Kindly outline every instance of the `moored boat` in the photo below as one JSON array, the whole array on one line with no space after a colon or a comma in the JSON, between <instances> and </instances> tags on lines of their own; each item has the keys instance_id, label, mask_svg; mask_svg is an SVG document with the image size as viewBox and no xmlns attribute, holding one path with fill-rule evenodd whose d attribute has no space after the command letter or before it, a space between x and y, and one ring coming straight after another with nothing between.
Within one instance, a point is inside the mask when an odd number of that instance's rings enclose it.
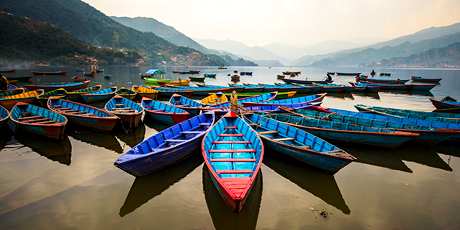
<instances>
[{"instance_id":1,"label":"moored boat","mask_svg":"<svg viewBox=\"0 0 460 230\"><path fill-rule=\"evenodd\" d=\"M202 105L199 103L195 101L177 94L173 94L169 101L169 104L177 108L178 108L182 109L186 111L192 116L194 116L198 115L201 111L201 109Z\"/></svg>"},{"instance_id":2,"label":"moored boat","mask_svg":"<svg viewBox=\"0 0 460 230\"><path fill-rule=\"evenodd\" d=\"M23 86L30 90L42 89L46 92L54 90L61 88L65 89L67 91L71 91L86 88L90 82L88 79L87 81L71 83L66 84L52 85L25 85Z\"/></svg>"},{"instance_id":3,"label":"moored boat","mask_svg":"<svg viewBox=\"0 0 460 230\"><path fill-rule=\"evenodd\" d=\"M157 84L163 87L168 86L172 86L179 85L188 86L191 80L189 79L184 79L186 80L170 81L166 82L160 81L156 82L159 83Z\"/></svg>"},{"instance_id":4,"label":"moored boat","mask_svg":"<svg viewBox=\"0 0 460 230\"><path fill-rule=\"evenodd\" d=\"M151 87L151 89L158 91L158 96L161 97L165 97L169 98L174 94L178 94L187 97L192 97L190 96L194 93L193 92L192 90L186 90L178 88L162 87Z\"/></svg>"},{"instance_id":5,"label":"moored boat","mask_svg":"<svg viewBox=\"0 0 460 230\"><path fill-rule=\"evenodd\" d=\"M335 72L336 75L341 76L354 76L362 74L360 73L353 73L339 72Z\"/></svg>"},{"instance_id":6,"label":"moored boat","mask_svg":"<svg viewBox=\"0 0 460 230\"><path fill-rule=\"evenodd\" d=\"M137 94L138 93L134 91L126 88L124 87L122 87L116 91L115 94L123 97L129 100L134 100L136 98Z\"/></svg>"},{"instance_id":7,"label":"moored boat","mask_svg":"<svg viewBox=\"0 0 460 230\"><path fill-rule=\"evenodd\" d=\"M250 86L238 84L227 83L231 87L242 87L245 89L241 92L248 93L257 93L261 92L266 88L263 86Z\"/></svg>"},{"instance_id":8,"label":"moored boat","mask_svg":"<svg viewBox=\"0 0 460 230\"><path fill-rule=\"evenodd\" d=\"M221 93L212 93L207 97L206 97L200 101L201 104L205 106L210 106L225 102L229 101L225 94Z\"/></svg>"},{"instance_id":9,"label":"moored boat","mask_svg":"<svg viewBox=\"0 0 460 230\"><path fill-rule=\"evenodd\" d=\"M46 71L30 71L35 75L64 75L68 72L66 71L54 71L50 72Z\"/></svg>"},{"instance_id":10,"label":"moored boat","mask_svg":"<svg viewBox=\"0 0 460 230\"><path fill-rule=\"evenodd\" d=\"M86 81L86 78L84 78L80 77L74 76L71 78L75 81L73 82L81 82Z\"/></svg>"},{"instance_id":11,"label":"moored boat","mask_svg":"<svg viewBox=\"0 0 460 230\"><path fill-rule=\"evenodd\" d=\"M307 80L291 79L285 79L287 78L281 80L285 81L284 82L289 84L290 83L305 84L320 83L322 84L331 83L334 81L332 80Z\"/></svg>"},{"instance_id":12,"label":"moored boat","mask_svg":"<svg viewBox=\"0 0 460 230\"><path fill-rule=\"evenodd\" d=\"M202 87L184 86L169 86L169 88L174 88L193 91L192 96L206 96L210 94L211 93L220 93L218 92L224 93L230 90L230 88L228 87L224 88L218 87Z\"/></svg>"},{"instance_id":13,"label":"moored boat","mask_svg":"<svg viewBox=\"0 0 460 230\"><path fill-rule=\"evenodd\" d=\"M0 92L0 98L8 96L13 96L11 95L19 94L24 92L24 89L22 88L15 88L17 89L3 90Z\"/></svg>"},{"instance_id":14,"label":"moored boat","mask_svg":"<svg viewBox=\"0 0 460 230\"><path fill-rule=\"evenodd\" d=\"M144 77L144 79L146 82L146 83L155 85L159 86L158 82L168 82L171 80L169 79L163 79L163 74L166 74L166 72L162 70L158 69L151 69L145 72L145 76L151 76L151 78ZM154 77L156 76L157 78Z\"/></svg>"},{"instance_id":15,"label":"moored boat","mask_svg":"<svg viewBox=\"0 0 460 230\"><path fill-rule=\"evenodd\" d=\"M357 81L364 81L375 82L382 83L399 84L404 84L410 80L411 79L380 79L368 78L368 76L358 76L360 77L356 77Z\"/></svg>"},{"instance_id":16,"label":"moored boat","mask_svg":"<svg viewBox=\"0 0 460 230\"><path fill-rule=\"evenodd\" d=\"M5 70L0 70L0 73L12 73L16 71L16 69L9 69Z\"/></svg>"},{"instance_id":17,"label":"moored boat","mask_svg":"<svg viewBox=\"0 0 460 230\"><path fill-rule=\"evenodd\" d=\"M65 98L67 95L67 91L64 89L60 88L37 96L37 100L38 100L41 106L46 108L47 106L47 104L48 98L52 97L59 98Z\"/></svg>"},{"instance_id":18,"label":"moored boat","mask_svg":"<svg viewBox=\"0 0 460 230\"><path fill-rule=\"evenodd\" d=\"M84 69L76 69L76 72L84 72Z\"/></svg>"},{"instance_id":19,"label":"moored boat","mask_svg":"<svg viewBox=\"0 0 460 230\"><path fill-rule=\"evenodd\" d=\"M278 92L278 93L275 99L281 99L292 98L297 92L295 91L291 91L293 92ZM237 98L243 98L255 96L261 95L264 93L237 93ZM228 97L232 94L230 93L225 93L223 94Z\"/></svg>"},{"instance_id":20,"label":"moored boat","mask_svg":"<svg viewBox=\"0 0 460 230\"><path fill-rule=\"evenodd\" d=\"M141 86L132 86L132 90L137 93L137 95L141 98L146 97L151 99L156 100L158 96L158 91L153 89Z\"/></svg>"},{"instance_id":21,"label":"moored boat","mask_svg":"<svg viewBox=\"0 0 460 230\"><path fill-rule=\"evenodd\" d=\"M241 210L249 192L251 189L260 169L264 153L264 147L260 138L253 129L233 112L228 112L209 130L203 139L201 147L204 160L207 168L210 172L214 184L232 211L237 212Z\"/></svg>"},{"instance_id":22,"label":"moored boat","mask_svg":"<svg viewBox=\"0 0 460 230\"><path fill-rule=\"evenodd\" d=\"M88 93L81 94L82 99L87 103L92 103L109 100L111 98L114 96L117 89L117 85L113 87Z\"/></svg>"},{"instance_id":23,"label":"moored boat","mask_svg":"<svg viewBox=\"0 0 460 230\"><path fill-rule=\"evenodd\" d=\"M460 110L460 102L447 100L443 100L431 98L428 99L432 102L433 106L437 108L438 109L443 109L452 110L457 111L455 110Z\"/></svg>"},{"instance_id":24,"label":"moored boat","mask_svg":"<svg viewBox=\"0 0 460 230\"><path fill-rule=\"evenodd\" d=\"M31 104L36 101L36 97L44 93L44 89L37 89L39 90L30 91L13 95L2 97L0 99L0 105L4 107L5 109L10 110L14 107L16 103L21 102L27 103Z\"/></svg>"},{"instance_id":25,"label":"moored boat","mask_svg":"<svg viewBox=\"0 0 460 230\"><path fill-rule=\"evenodd\" d=\"M284 99L280 100L260 101L252 101L242 102L242 104L246 107L254 106L271 105L282 105L291 104L306 103L317 102L321 102L327 94L328 93L321 93L323 94L318 94L301 97Z\"/></svg>"},{"instance_id":26,"label":"moored boat","mask_svg":"<svg viewBox=\"0 0 460 230\"><path fill-rule=\"evenodd\" d=\"M206 77L194 76L189 76L189 78L191 81L200 82L204 82L205 78Z\"/></svg>"},{"instance_id":27,"label":"moored boat","mask_svg":"<svg viewBox=\"0 0 460 230\"><path fill-rule=\"evenodd\" d=\"M437 86L437 84L407 84L409 87L405 90L414 91L428 91Z\"/></svg>"},{"instance_id":28,"label":"moored boat","mask_svg":"<svg viewBox=\"0 0 460 230\"><path fill-rule=\"evenodd\" d=\"M369 85L358 83L350 82L348 83L355 87L354 91L360 92L358 91L371 92L379 92L381 88L381 86L373 85Z\"/></svg>"},{"instance_id":29,"label":"moored boat","mask_svg":"<svg viewBox=\"0 0 460 230\"><path fill-rule=\"evenodd\" d=\"M0 129L1 129L6 126L7 123L10 117L10 115L9 111L1 106L0 107Z\"/></svg>"},{"instance_id":30,"label":"moored boat","mask_svg":"<svg viewBox=\"0 0 460 230\"><path fill-rule=\"evenodd\" d=\"M191 155L200 145L204 135L210 128L214 122L215 117L213 112L209 112L191 118L166 129L154 135L140 143L124 154L117 159L114 164L119 168L137 177L141 177L169 166Z\"/></svg>"},{"instance_id":31,"label":"moored boat","mask_svg":"<svg viewBox=\"0 0 460 230\"><path fill-rule=\"evenodd\" d=\"M11 119L16 123L18 128L34 134L57 140L63 140L65 133L65 127L67 123L67 118L55 112L36 106L26 103L22 102L18 102L11 111Z\"/></svg>"},{"instance_id":32,"label":"moored boat","mask_svg":"<svg viewBox=\"0 0 460 230\"><path fill-rule=\"evenodd\" d=\"M216 78L216 76L217 74L204 73L204 77L215 78Z\"/></svg>"},{"instance_id":33,"label":"moored boat","mask_svg":"<svg viewBox=\"0 0 460 230\"><path fill-rule=\"evenodd\" d=\"M382 90L405 90L411 86L404 84L398 84L384 83L372 82L362 81L359 83L363 85L374 86L380 86Z\"/></svg>"},{"instance_id":34,"label":"moored boat","mask_svg":"<svg viewBox=\"0 0 460 230\"><path fill-rule=\"evenodd\" d=\"M175 107L168 104L147 98L142 98L141 104L145 108L146 116L157 121L161 123L168 124L172 125L180 123L188 119L190 115L188 112L180 108Z\"/></svg>"},{"instance_id":35,"label":"moored boat","mask_svg":"<svg viewBox=\"0 0 460 230\"><path fill-rule=\"evenodd\" d=\"M76 101L77 100L82 99L81 95L84 94L100 91L102 87L101 85L97 85L95 86L94 86L82 89L69 92L67 92L67 95L68 99Z\"/></svg>"},{"instance_id":36,"label":"moored boat","mask_svg":"<svg viewBox=\"0 0 460 230\"><path fill-rule=\"evenodd\" d=\"M233 91L237 91L235 92L240 93L244 91L245 87L234 87L234 86L229 88L229 87L213 85L206 85L202 83L195 83L198 87L202 87L215 88L226 88L228 89L226 93L231 93Z\"/></svg>"},{"instance_id":37,"label":"moored boat","mask_svg":"<svg viewBox=\"0 0 460 230\"><path fill-rule=\"evenodd\" d=\"M419 76L411 76L412 83L413 82L426 82L439 83L440 80L442 80L442 78L426 78Z\"/></svg>"},{"instance_id":38,"label":"moored boat","mask_svg":"<svg viewBox=\"0 0 460 230\"><path fill-rule=\"evenodd\" d=\"M246 102L256 102L263 101L265 102L273 100L275 98L276 98L278 92L271 92L269 93L256 96L239 99L237 101L239 105L243 106L243 103ZM217 109L221 108L230 107L231 105L230 101L228 101L226 102L217 104L210 107L204 107L203 110L208 109Z\"/></svg>"},{"instance_id":39,"label":"moored boat","mask_svg":"<svg viewBox=\"0 0 460 230\"><path fill-rule=\"evenodd\" d=\"M316 85L321 87L320 91L325 92L339 93L343 91L346 88L343 86L336 86L327 84L313 83L313 85Z\"/></svg>"},{"instance_id":40,"label":"moored boat","mask_svg":"<svg viewBox=\"0 0 460 230\"><path fill-rule=\"evenodd\" d=\"M105 104L105 110L119 117L122 123L125 130L130 130L134 129L139 125L144 109L143 107L132 101L122 97L118 95L116 95Z\"/></svg>"},{"instance_id":41,"label":"moored boat","mask_svg":"<svg viewBox=\"0 0 460 230\"><path fill-rule=\"evenodd\" d=\"M25 81L29 81L32 77L33 76L26 76L22 77L6 77L8 81L11 80Z\"/></svg>"}]
</instances>

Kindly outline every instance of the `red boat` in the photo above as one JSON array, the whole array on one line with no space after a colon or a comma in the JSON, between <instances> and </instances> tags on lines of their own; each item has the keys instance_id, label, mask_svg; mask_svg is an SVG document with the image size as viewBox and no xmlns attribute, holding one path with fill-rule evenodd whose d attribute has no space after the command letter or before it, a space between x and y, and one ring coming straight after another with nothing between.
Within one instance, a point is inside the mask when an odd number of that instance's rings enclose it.
<instances>
[{"instance_id":1,"label":"red boat","mask_svg":"<svg viewBox=\"0 0 460 230\"><path fill-rule=\"evenodd\" d=\"M74 76L74 77L71 78L75 81L73 82L82 82L86 80L86 78L83 78Z\"/></svg>"},{"instance_id":2,"label":"red boat","mask_svg":"<svg viewBox=\"0 0 460 230\"><path fill-rule=\"evenodd\" d=\"M64 75L68 72L66 71L56 71L52 72L44 71L31 71L33 74L38 75Z\"/></svg>"},{"instance_id":3,"label":"red boat","mask_svg":"<svg viewBox=\"0 0 460 230\"><path fill-rule=\"evenodd\" d=\"M16 69L11 69L7 70L0 70L0 73L11 73L16 71Z\"/></svg>"}]
</instances>

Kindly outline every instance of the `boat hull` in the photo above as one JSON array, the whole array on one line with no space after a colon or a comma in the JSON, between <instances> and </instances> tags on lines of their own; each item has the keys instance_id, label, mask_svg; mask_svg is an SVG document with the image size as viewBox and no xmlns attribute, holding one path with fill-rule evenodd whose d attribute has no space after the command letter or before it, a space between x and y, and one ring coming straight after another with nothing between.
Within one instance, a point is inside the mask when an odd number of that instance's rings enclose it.
<instances>
[{"instance_id":1,"label":"boat hull","mask_svg":"<svg viewBox=\"0 0 460 230\"><path fill-rule=\"evenodd\" d=\"M434 106L438 109L459 109L460 111L460 104L453 103L449 103L445 101L437 99L429 98L433 105Z\"/></svg>"},{"instance_id":2,"label":"boat hull","mask_svg":"<svg viewBox=\"0 0 460 230\"><path fill-rule=\"evenodd\" d=\"M172 125L180 123L186 120L189 116L189 114L171 114L154 112L147 110L146 109L146 114L148 118L156 120L159 122L166 124Z\"/></svg>"}]
</instances>

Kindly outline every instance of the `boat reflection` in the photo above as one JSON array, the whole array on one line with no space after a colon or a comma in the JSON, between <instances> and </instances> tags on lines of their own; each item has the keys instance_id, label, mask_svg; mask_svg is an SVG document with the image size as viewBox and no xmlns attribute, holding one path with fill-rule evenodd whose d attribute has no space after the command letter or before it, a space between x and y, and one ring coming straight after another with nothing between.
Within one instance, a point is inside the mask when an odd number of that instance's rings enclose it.
<instances>
[{"instance_id":1,"label":"boat reflection","mask_svg":"<svg viewBox=\"0 0 460 230\"><path fill-rule=\"evenodd\" d=\"M393 149L394 153L403 160L409 161L417 163L431 167L441 169L448 171L453 171L451 167L439 156L435 150L429 147L418 146L412 145L404 145L397 148Z\"/></svg>"},{"instance_id":2,"label":"boat reflection","mask_svg":"<svg viewBox=\"0 0 460 230\"><path fill-rule=\"evenodd\" d=\"M122 217L132 212L155 197L159 195L186 176L203 163L203 158L199 152L197 151L187 158L173 165L143 177L136 178L133 183L123 205L120 209L119 215Z\"/></svg>"},{"instance_id":3,"label":"boat reflection","mask_svg":"<svg viewBox=\"0 0 460 230\"><path fill-rule=\"evenodd\" d=\"M381 90L378 92L382 93L393 94L398 94L413 95L420 96L433 97L434 95L429 91L414 91L396 90Z\"/></svg>"},{"instance_id":4,"label":"boat reflection","mask_svg":"<svg viewBox=\"0 0 460 230\"><path fill-rule=\"evenodd\" d=\"M366 98L378 100L380 100L380 97L378 93L377 92L371 93L373 92L353 92L353 95L356 96Z\"/></svg>"},{"instance_id":5,"label":"boat reflection","mask_svg":"<svg viewBox=\"0 0 460 230\"><path fill-rule=\"evenodd\" d=\"M4 148L9 141L11 141L12 137L13 137L14 133L11 128L8 127L10 126L6 126L0 129L1 136L0 137L0 151Z\"/></svg>"},{"instance_id":6,"label":"boat reflection","mask_svg":"<svg viewBox=\"0 0 460 230\"><path fill-rule=\"evenodd\" d=\"M412 171L402 160L398 155L395 155L391 149L367 148L361 147L359 148L355 147L342 145L344 146L338 146L347 152L357 158L355 161L356 162L372 165L405 172L412 173Z\"/></svg>"},{"instance_id":7,"label":"boat reflection","mask_svg":"<svg viewBox=\"0 0 460 230\"><path fill-rule=\"evenodd\" d=\"M309 192L315 196L321 199L330 205L334 206L345 214L349 215L351 211L347 205L342 195L333 175L327 175L309 167L307 165L292 159L279 155L273 150L269 149L268 151L266 150L263 163L280 175L291 181L303 189Z\"/></svg>"},{"instance_id":8,"label":"boat reflection","mask_svg":"<svg viewBox=\"0 0 460 230\"><path fill-rule=\"evenodd\" d=\"M240 212L233 212L229 207L214 184L207 166L203 166L202 182L205 198L215 229L219 230L224 229L234 230L237 229L255 229L257 224L260 208L263 186L263 182L262 171L259 171L258 175L255 180L252 188Z\"/></svg>"},{"instance_id":9,"label":"boat reflection","mask_svg":"<svg viewBox=\"0 0 460 230\"><path fill-rule=\"evenodd\" d=\"M165 129L171 127L171 125L169 125L157 122L154 120L147 117L145 117L143 121L145 125L149 127L150 128L160 131Z\"/></svg>"},{"instance_id":10,"label":"boat reflection","mask_svg":"<svg viewBox=\"0 0 460 230\"><path fill-rule=\"evenodd\" d=\"M460 146L453 146L451 143L450 145L446 144L438 144L436 145L430 146L432 149L438 153L449 155L453 156L460 157Z\"/></svg>"},{"instance_id":11,"label":"boat reflection","mask_svg":"<svg viewBox=\"0 0 460 230\"><path fill-rule=\"evenodd\" d=\"M116 137L117 137L124 143L132 148L144 140L145 134L145 125L142 123L144 122L140 122L138 127L135 129L127 133L123 131L119 130L118 130L114 133Z\"/></svg>"},{"instance_id":12,"label":"boat reflection","mask_svg":"<svg viewBox=\"0 0 460 230\"><path fill-rule=\"evenodd\" d=\"M62 164L67 165L71 165L71 154L72 148L71 143L67 135L65 135L63 140L59 141L51 140L30 135L30 133L25 132L19 129L15 133L14 137L18 142L31 149L35 152L53 161L56 161Z\"/></svg>"},{"instance_id":13,"label":"boat reflection","mask_svg":"<svg viewBox=\"0 0 460 230\"><path fill-rule=\"evenodd\" d=\"M326 96L327 97L332 97L345 100L347 99L354 100L353 94L351 93L334 93L328 92Z\"/></svg>"},{"instance_id":14,"label":"boat reflection","mask_svg":"<svg viewBox=\"0 0 460 230\"><path fill-rule=\"evenodd\" d=\"M109 133L92 131L90 130L83 131L77 130L68 130L68 135L78 140L95 146L102 147L108 150L113 151L117 153L123 153L123 150L119 142L115 137L113 134Z\"/></svg>"}]
</instances>

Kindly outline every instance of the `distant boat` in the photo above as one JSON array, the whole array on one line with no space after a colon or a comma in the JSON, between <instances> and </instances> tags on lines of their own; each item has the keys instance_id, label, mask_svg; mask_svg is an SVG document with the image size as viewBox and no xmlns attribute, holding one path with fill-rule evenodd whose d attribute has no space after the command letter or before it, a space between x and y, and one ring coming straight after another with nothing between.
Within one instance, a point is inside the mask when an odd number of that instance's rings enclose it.
<instances>
[{"instance_id":1,"label":"distant boat","mask_svg":"<svg viewBox=\"0 0 460 230\"><path fill-rule=\"evenodd\" d=\"M307 80L290 79L281 79L286 83L292 83L305 84L320 83L324 84L328 83L332 83L334 81L332 80L328 81L322 80L311 80L313 81Z\"/></svg>"},{"instance_id":2,"label":"distant boat","mask_svg":"<svg viewBox=\"0 0 460 230\"><path fill-rule=\"evenodd\" d=\"M348 76L354 76L362 74L360 73L349 73L339 72L335 72L336 74L340 76L345 76L343 75Z\"/></svg>"},{"instance_id":3,"label":"distant boat","mask_svg":"<svg viewBox=\"0 0 460 230\"><path fill-rule=\"evenodd\" d=\"M0 70L0 73L11 73L16 71L16 69L10 69L6 70Z\"/></svg>"},{"instance_id":4,"label":"distant boat","mask_svg":"<svg viewBox=\"0 0 460 230\"><path fill-rule=\"evenodd\" d=\"M240 75L245 75L252 76L252 73L254 72L240 72Z\"/></svg>"},{"instance_id":5,"label":"distant boat","mask_svg":"<svg viewBox=\"0 0 460 230\"><path fill-rule=\"evenodd\" d=\"M97 69L96 71L97 73L104 72L104 69Z\"/></svg>"},{"instance_id":6,"label":"distant boat","mask_svg":"<svg viewBox=\"0 0 460 230\"><path fill-rule=\"evenodd\" d=\"M219 66L218 69L227 69L227 67L223 66Z\"/></svg>"},{"instance_id":7,"label":"distant boat","mask_svg":"<svg viewBox=\"0 0 460 230\"><path fill-rule=\"evenodd\" d=\"M38 75L64 75L68 72L66 71L55 71L51 72L45 71L31 71L33 74Z\"/></svg>"},{"instance_id":8,"label":"distant boat","mask_svg":"<svg viewBox=\"0 0 460 230\"><path fill-rule=\"evenodd\" d=\"M111 77L111 75L107 74L105 74L104 77L106 79L110 79Z\"/></svg>"},{"instance_id":9,"label":"distant boat","mask_svg":"<svg viewBox=\"0 0 460 230\"><path fill-rule=\"evenodd\" d=\"M78 77L75 76L71 78L75 81L73 82L82 82L86 80L86 78Z\"/></svg>"},{"instance_id":10,"label":"distant boat","mask_svg":"<svg viewBox=\"0 0 460 230\"><path fill-rule=\"evenodd\" d=\"M23 86L30 90L43 89L47 92L61 88L62 88L68 91L72 91L74 90L86 88L90 82L88 79L87 81L71 83L66 84L52 85L25 85Z\"/></svg>"},{"instance_id":11,"label":"distant boat","mask_svg":"<svg viewBox=\"0 0 460 230\"><path fill-rule=\"evenodd\" d=\"M200 82L204 82L205 78L206 77L201 77L189 76L189 79L192 81Z\"/></svg>"},{"instance_id":12,"label":"distant boat","mask_svg":"<svg viewBox=\"0 0 460 230\"><path fill-rule=\"evenodd\" d=\"M205 72L204 77L215 78L216 78L216 75L218 74L212 74L206 73Z\"/></svg>"},{"instance_id":13,"label":"distant boat","mask_svg":"<svg viewBox=\"0 0 460 230\"><path fill-rule=\"evenodd\" d=\"M33 77L31 76L25 76L23 77L7 77L6 76L7 80L13 80L24 81L28 81Z\"/></svg>"},{"instance_id":14,"label":"distant boat","mask_svg":"<svg viewBox=\"0 0 460 230\"><path fill-rule=\"evenodd\" d=\"M442 78L425 78L418 76L411 76L412 81L415 82L426 82L439 83L440 80L442 80Z\"/></svg>"},{"instance_id":15,"label":"distant boat","mask_svg":"<svg viewBox=\"0 0 460 230\"><path fill-rule=\"evenodd\" d=\"M84 72L84 69L76 69L76 72Z\"/></svg>"},{"instance_id":16,"label":"distant boat","mask_svg":"<svg viewBox=\"0 0 460 230\"><path fill-rule=\"evenodd\" d=\"M390 76L392 74L390 73L380 73L380 76Z\"/></svg>"}]
</instances>

